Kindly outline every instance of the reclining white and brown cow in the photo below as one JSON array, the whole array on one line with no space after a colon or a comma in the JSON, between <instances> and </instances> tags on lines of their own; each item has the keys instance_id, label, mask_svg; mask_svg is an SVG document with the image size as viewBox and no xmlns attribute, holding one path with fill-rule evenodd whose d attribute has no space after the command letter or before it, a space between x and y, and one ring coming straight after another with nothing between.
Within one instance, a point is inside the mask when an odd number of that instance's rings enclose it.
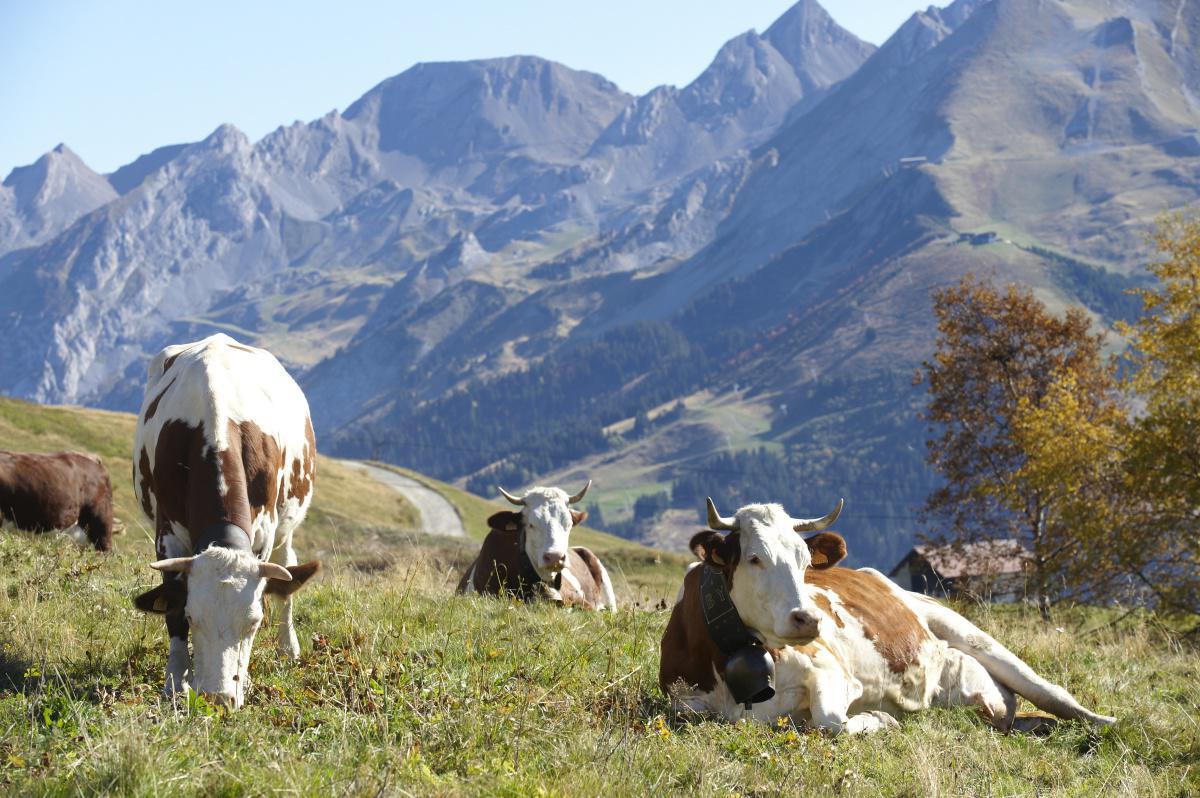
<instances>
[{"instance_id":1,"label":"reclining white and brown cow","mask_svg":"<svg viewBox=\"0 0 1200 798\"><path fill-rule=\"evenodd\" d=\"M746 716L769 722L785 717L829 732L862 733L897 725L895 715L935 706L975 706L989 723L1007 732L1013 725L1017 693L1053 715L1107 726L1116 720L1084 709L1065 689L1047 681L1005 647L957 613L928 597L904 591L873 569L852 570L834 567L847 553L842 537L827 531L804 539L799 533L820 531L835 521L842 505L821 520L792 519L778 503L743 506L732 518L722 518L709 499L709 530L696 535L690 544L703 561L690 567L661 643L660 684L665 693L685 707L735 720ZM723 577L728 595L749 632L763 642L775 663L775 696L747 710L735 701L726 682L726 657L711 639L700 601L702 569L713 579Z\"/></svg>"},{"instance_id":2,"label":"reclining white and brown cow","mask_svg":"<svg viewBox=\"0 0 1200 798\"><path fill-rule=\"evenodd\" d=\"M317 560L297 566L292 534L303 520L312 499L316 449L307 403L299 387L272 355L219 334L195 343L167 347L150 362L144 402L138 420L133 457L133 479L144 513L155 522L157 561L150 566L162 572L163 584L135 598L138 609L164 614L170 641L164 690L169 696L191 688L215 703L241 707L248 687L247 670L254 637L264 613L265 594L275 595L282 603L279 625L279 648L287 658L298 658L299 646L292 620L291 595L321 567ZM193 651L189 657L189 630Z\"/></svg>"},{"instance_id":3,"label":"reclining white and brown cow","mask_svg":"<svg viewBox=\"0 0 1200 798\"><path fill-rule=\"evenodd\" d=\"M493 595L512 595L527 601L543 598L592 609L616 609L612 584L606 569L597 556L584 546L568 546L571 528L587 519L587 512L570 509L570 505L581 501L591 484L590 480L579 493L573 496L558 488L533 487L522 497L516 497L500 487L501 494L511 503L522 508L519 512L497 512L488 519L490 530L477 557L461 578L456 591L461 594L474 592Z\"/></svg>"}]
</instances>

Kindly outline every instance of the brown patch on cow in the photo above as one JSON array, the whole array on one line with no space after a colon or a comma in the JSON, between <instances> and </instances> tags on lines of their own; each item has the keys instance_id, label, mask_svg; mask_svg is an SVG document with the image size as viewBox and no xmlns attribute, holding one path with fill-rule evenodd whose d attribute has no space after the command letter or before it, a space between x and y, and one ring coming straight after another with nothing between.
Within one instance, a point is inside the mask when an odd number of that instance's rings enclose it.
<instances>
[{"instance_id":1,"label":"brown patch on cow","mask_svg":"<svg viewBox=\"0 0 1200 798\"><path fill-rule=\"evenodd\" d=\"M302 458L298 457L292 461L288 490L288 497L303 503L311 490L315 477L316 451L315 438L310 418L306 420L305 436L306 440L306 447Z\"/></svg>"},{"instance_id":2,"label":"brown patch on cow","mask_svg":"<svg viewBox=\"0 0 1200 798\"><path fill-rule=\"evenodd\" d=\"M583 605L593 608L600 606L604 599L603 582L604 569L598 557L588 548L581 546L574 546L569 549L568 566L572 575L579 581L582 594ZM561 593L568 604L581 602L573 601L570 593L574 593L574 589L564 577Z\"/></svg>"},{"instance_id":3,"label":"brown patch on cow","mask_svg":"<svg viewBox=\"0 0 1200 798\"><path fill-rule=\"evenodd\" d=\"M156 441L150 485L157 503L157 524L159 532L170 531L170 524L175 523L187 530L193 539L212 524L227 521L248 530L250 526L249 508L245 501L244 480L235 474L238 489L235 493L243 498L240 508L234 505L232 513L227 511L225 498L220 491L222 462L213 448L209 447L202 422L194 426L182 420L172 419L162 424Z\"/></svg>"},{"instance_id":4,"label":"brown patch on cow","mask_svg":"<svg viewBox=\"0 0 1200 798\"><path fill-rule=\"evenodd\" d=\"M168 357L164 360L163 369L163 374L165 374L173 365L178 358L184 352L181 352L174 355Z\"/></svg>"},{"instance_id":5,"label":"brown patch on cow","mask_svg":"<svg viewBox=\"0 0 1200 798\"><path fill-rule=\"evenodd\" d=\"M680 681L690 689L709 693L716 685L717 674L724 675L725 657L712 641L704 622L700 601L699 581L701 567L695 567L684 578L683 596L673 609L660 645L659 685L665 695L672 698L672 689Z\"/></svg>"},{"instance_id":6,"label":"brown patch on cow","mask_svg":"<svg viewBox=\"0 0 1200 798\"><path fill-rule=\"evenodd\" d=\"M151 420L157 411L160 402L167 392L175 382L176 378L173 378L167 385L148 405L144 417L145 422Z\"/></svg>"},{"instance_id":7,"label":"brown patch on cow","mask_svg":"<svg viewBox=\"0 0 1200 798\"><path fill-rule=\"evenodd\" d=\"M838 628L844 628L844 623L841 619L834 611L831 603L827 596L819 593L814 595L814 601L823 612L833 619Z\"/></svg>"},{"instance_id":8,"label":"brown patch on cow","mask_svg":"<svg viewBox=\"0 0 1200 798\"><path fill-rule=\"evenodd\" d=\"M826 570L811 570L806 573L805 583L834 592L841 603L862 625L865 636L870 639L893 673L902 673L917 662L921 646L929 636L915 614L906 606L875 576L868 573L840 568L831 568Z\"/></svg>"},{"instance_id":9,"label":"brown patch on cow","mask_svg":"<svg viewBox=\"0 0 1200 798\"><path fill-rule=\"evenodd\" d=\"M155 515L151 499L151 464L147 450L143 446L139 457L137 473L137 483L140 501L144 514L153 521Z\"/></svg>"},{"instance_id":10,"label":"brown patch on cow","mask_svg":"<svg viewBox=\"0 0 1200 798\"><path fill-rule=\"evenodd\" d=\"M31 454L0 451L0 517L25 530L41 532L67 529L77 524L98 551L111 550L113 526L111 484L105 468L97 457L76 452L60 452L48 454Z\"/></svg>"},{"instance_id":11,"label":"brown patch on cow","mask_svg":"<svg viewBox=\"0 0 1200 798\"><path fill-rule=\"evenodd\" d=\"M843 538L835 533L827 532L822 532L807 538L806 542L812 558L811 567L817 569L825 569L835 565L847 556L847 547Z\"/></svg>"},{"instance_id":12,"label":"brown patch on cow","mask_svg":"<svg viewBox=\"0 0 1200 798\"><path fill-rule=\"evenodd\" d=\"M240 509L239 505L244 500L248 506L251 522L265 512L273 518L277 515L279 499L277 475L283 467L283 456L275 439L265 434L254 421L244 421L239 424L229 421L229 448L221 453L222 470L227 486L227 492L223 502L230 511Z\"/></svg>"},{"instance_id":13,"label":"brown patch on cow","mask_svg":"<svg viewBox=\"0 0 1200 798\"><path fill-rule=\"evenodd\" d=\"M268 579L264 592L278 596L286 596L296 592L301 588L320 570L321 564L319 560L315 560L303 564L287 566L287 570L292 574L292 581L286 581L275 579Z\"/></svg>"}]
</instances>

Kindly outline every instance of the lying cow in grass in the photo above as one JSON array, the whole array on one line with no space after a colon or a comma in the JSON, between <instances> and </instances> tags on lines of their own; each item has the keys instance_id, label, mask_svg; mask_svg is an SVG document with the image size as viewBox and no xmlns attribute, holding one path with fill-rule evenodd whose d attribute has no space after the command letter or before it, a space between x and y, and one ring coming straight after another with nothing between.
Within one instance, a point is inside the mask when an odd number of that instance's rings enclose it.
<instances>
[{"instance_id":1,"label":"lying cow in grass","mask_svg":"<svg viewBox=\"0 0 1200 798\"><path fill-rule=\"evenodd\" d=\"M615 597L608 573L595 554L585 547L567 545L572 527L583 522L588 514L569 507L582 499L590 486L590 480L578 494L569 496L559 488L533 487L520 499L500 487L501 494L511 503L522 508L519 512L498 512L488 519L490 530L477 557L459 582L457 592L516 596L527 601L544 598L593 609L616 609Z\"/></svg>"},{"instance_id":2,"label":"lying cow in grass","mask_svg":"<svg viewBox=\"0 0 1200 798\"><path fill-rule=\"evenodd\" d=\"M222 334L195 343L167 347L152 360L135 438L133 480L145 514L155 522L158 561L150 565L162 573L164 583L134 600L138 609L164 614L170 641L164 692L171 696L190 687L215 703L241 707L248 687L247 670L254 636L263 618L266 593L280 599L279 644L284 657L298 658L300 648L293 625L291 595L319 570L319 561L298 565L292 535L303 520L312 499L316 451L307 402L300 389L271 353L242 345ZM189 658L189 631L193 650Z\"/></svg>"},{"instance_id":3,"label":"lying cow in grass","mask_svg":"<svg viewBox=\"0 0 1200 798\"><path fill-rule=\"evenodd\" d=\"M660 685L666 694L690 709L736 719L747 715L768 723L784 716L830 732L862 733L899 725L893 716L934 706L975 706L989 723L1006 732L1013 726L1017 694L1058 717L1108 725L1116 720L1084 709L1066 690L1047 681L1006 648L958 614L930 598L902 590L873 569L850 570L834 567L846 554L843 538L827 531L804 539L799 533L821 531L836 519L842 504L822 520L791 519L779 504L745 505L733 518L722 518L709 499L709 530L695 535L690 545L704 561L689 568L661 644ZM736 642L718 647L710 630L728 640L730 628L740 629L763 643L774 666L774 696L764 684L754 645L732 652ZM756 701L746 712L743 702Z\"/></svg>"},{"instance_id":4,"label":"lying cow in grass","mask_svg":"<svg viewBox=\"0 0 1200 798\"><path fill-rule=\"evenodd\" d=\"M98 457L76 452L60 452L49 454L31 454L0 451L0 523L7 521L19 528L34 532L65 531L81 543L87 541L99 551L109 551L112 545L113 525L112 491L108 472Z\"/></svg>"}]
</instances>

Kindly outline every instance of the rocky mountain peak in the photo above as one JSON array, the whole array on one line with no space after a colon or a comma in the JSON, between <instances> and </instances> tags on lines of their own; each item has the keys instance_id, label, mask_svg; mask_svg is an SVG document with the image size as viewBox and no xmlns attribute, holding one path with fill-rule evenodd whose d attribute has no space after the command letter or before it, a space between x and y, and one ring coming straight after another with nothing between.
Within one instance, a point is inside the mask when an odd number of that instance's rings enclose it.
<instances>
[{"instance_id":1,"label":"rocky mountain peak","mask_svg":"<svg viewBox=\"0 0 1200 798\"><path fill-rule=\"evenodd\" d=\"M875 50L874 46L860 39L837 23L816 0L799 0L767 29L763 36L793 67L800 78L814 86L828 85L845 77Z\"/></svg>"},{"instance_id":2,"label":"rocky mountain peak","mask_svg":"<svg viewBox=\"0 0 1200 798\"><path fill-rule=\"evenodd\" d=\"M523 154L552 162L577 158L632 98L603 77L530 55L474 61L421 63L377 85L347 109L344 118L375 131L380 149L416 156L439 167L449 167L502 154Z\"/></svg>"},{"instance_id":3,"label":"rocky mountain peak","mask_svg":"<svg viewBox=\"0 0 1200 798\"><path fill-rule=\"evenodd\" d=\"M3 188L9 190L13 209L19 223L10 228L11 243L32 243L44 239L61 230L81 216L116 198L117 193L104 177L91 169L77 154L64 144L60 143L32 164L14 168L3 182ZM10 242L0 241L0 245Z\"/></svg>"}]
</instances>

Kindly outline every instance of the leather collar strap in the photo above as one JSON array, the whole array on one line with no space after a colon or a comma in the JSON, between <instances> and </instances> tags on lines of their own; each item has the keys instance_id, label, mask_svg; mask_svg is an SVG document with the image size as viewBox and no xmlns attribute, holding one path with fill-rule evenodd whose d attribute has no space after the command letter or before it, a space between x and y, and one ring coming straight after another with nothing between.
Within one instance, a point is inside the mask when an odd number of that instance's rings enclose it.
<instances>
[{"instance_id":1,"label":"leather collar strap","mask_svg":"<svg viewBox=\"0 0 1200 798\"><path fill-rule=\"evenodd\" d=\"M200 554L209 547L214 545L229 549L250 551L251 547L249 534L239 526L226 522L219 522L209 526L203 531L193 547L193 554Z\"/></svg>"},{"instance_id":2,"label":"leather collar strap","mask_svg":"<svg viewBox=\"0 0 1200 798\"><path fill-rule=\"evenodd\" d=\"M706 627L713 642L724 655L729 656L748 645L757 644L759 640L751 635L741 618L729 595L724 572L705 563L701 566L700 583L700 598L702 611Z\"/></svg>"}]
</instances>

